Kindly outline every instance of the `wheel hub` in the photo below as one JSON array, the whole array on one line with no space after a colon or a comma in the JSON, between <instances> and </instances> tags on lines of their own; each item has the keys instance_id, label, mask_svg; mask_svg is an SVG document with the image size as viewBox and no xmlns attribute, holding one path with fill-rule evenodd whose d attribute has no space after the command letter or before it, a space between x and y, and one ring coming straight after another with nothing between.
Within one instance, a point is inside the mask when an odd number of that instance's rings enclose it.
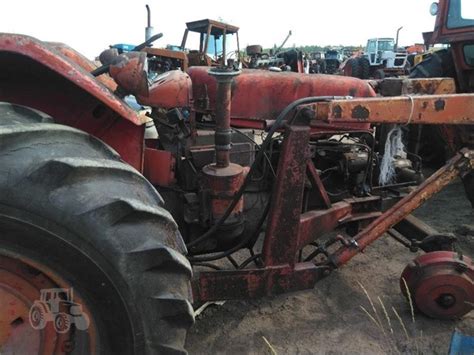
<instances>
[{"instance_id":1,"label":"wheel hub","mask_svg":"<svg viewBox=\"0 0 474 355\"><path fill-rule=\"evenodd\" d=\"M61 354L71 350L70 344L75 342L70 332L57 332L52 321L40 326L43 315L39 312L35 312L34 304L39 298L41 289L54 289L60 286L45 274L16 258L12 258L0 255L0 349L6 352L32 354ZM94 333L94 329L90 330Z\"/></svg>"},{"instance_id":2,"label":"wheel hub","mask_svg":"<svg viewBox=\"0 0 474 355\"><path fill-rule=\"evenodd\" d=\"M439 251L425 254L415 259L414 262L407 266L402 274L400 285L403 293L407 297L409 292L416 308L426 315L434 318L445 319L454 319L459 318L470 312L473 308L474 302L474 267L470 258L448 251ZM405 286L404 279L408 287L408 292Z\"/></svg>"}]
</instances>

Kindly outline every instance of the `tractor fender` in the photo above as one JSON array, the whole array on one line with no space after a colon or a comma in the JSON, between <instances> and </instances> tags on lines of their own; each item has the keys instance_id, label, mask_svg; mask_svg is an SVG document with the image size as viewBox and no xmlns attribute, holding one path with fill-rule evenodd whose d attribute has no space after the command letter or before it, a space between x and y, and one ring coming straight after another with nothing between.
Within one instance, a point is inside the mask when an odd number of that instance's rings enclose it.
<instances>
[{"instance_id":1,"label":"tractor fender","mask_svg":"<svg viewBox=\"0 0 474 355\"><path fill-rule=\"evenodd\" d=\"M90 74L85 68L90 65L85 64L86 60L75 51L64 45L44 42L29 36L17 34L0 33L0 65L2 62L2 55L7 54L15 54L19 56L27 57L66 79L94 97L104 105L112 110L120 116L136 125L140 125L143 123L137 113L127 106L125 102L115 96L111 89ZM35 73L29 73L34 77Z\"/></svg>"},{"instance_id":2,"label":"tractor fender","mask_svg":"<svg viewBox=\"0 0 474 355\"><path fill-rule=\"evenodd\" d=\"M76 128L102 140L117 151L125 161L141 172L143 168L144 140L145 125L141 116L113 93L114 88L110 81L93 77L89 72L92 63L67 46L55 43L46 43L25 35L0 33L0 101L26 106L45 113L52 117L56 123Z\"/></svg>"}]
</instances>

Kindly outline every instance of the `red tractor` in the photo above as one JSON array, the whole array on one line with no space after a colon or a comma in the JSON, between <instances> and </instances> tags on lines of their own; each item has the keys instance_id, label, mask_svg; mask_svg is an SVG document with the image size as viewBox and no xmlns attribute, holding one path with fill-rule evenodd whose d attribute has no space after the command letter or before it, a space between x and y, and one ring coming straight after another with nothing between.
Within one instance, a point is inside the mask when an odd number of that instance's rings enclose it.
<instances>
[{"instance_id":1,"label":"red tractor","mask_svg":"<svg viewBox=\"0 0 474 355\"><path fill-rule=\"evenodd\" d=\"M388 231L396 231L399 240L411 251L424 250L425 254L403 273L416 308L429 316L444 319L460 318L471 310L474 299L474 267L469 257L453 251L453 239L429 228L409 214L456 177L463 177L472 200L474 153L466 128L474 123L472 112L473 94L378 98L370 84L355 78L250 70L238 71L231 67L190 67L187 73L169 70L148 83L146 52L129 52L114 57L104 67L96 68L71 48L21 35L0 34L0 133L0 296L6 308L0 312L0 347L4 352L39 353L182 353L187 330L194 323L193 306L207 301L260 297L311 288ZM379 149L385 145L374 133L382 124L448 124L454 156L432 176L423 181L420 162L408 154L387 155ZM56 333L47 327L33 334L27 319L30 306L45 288L75 289L75 299L91 322L86 331L72 325L68 332ZM474 71L463 45L455 48L457 72L468 79ZM440 1L439 18L458 13L460 0ZM392 172L389 183L378 184L382 160L387 156ZM129 94L150 110L134 111L124 101ZM473 41L474 19L462 28L464 41ZM420 92L439 81L427 79L411 91Z\"/></svg>"}]
</instances>

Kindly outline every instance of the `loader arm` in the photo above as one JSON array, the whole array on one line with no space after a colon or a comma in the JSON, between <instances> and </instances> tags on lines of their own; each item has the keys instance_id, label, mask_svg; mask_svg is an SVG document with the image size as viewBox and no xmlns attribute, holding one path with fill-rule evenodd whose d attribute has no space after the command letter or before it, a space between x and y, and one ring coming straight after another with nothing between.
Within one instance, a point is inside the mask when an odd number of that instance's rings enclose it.
<instances>
[{"instance_id":1,"label":"loader arm","mask_svg":"<svg viewBox=\"0 0 474 355\"><path fill-rule=\"evenodd\" d=\"M416 96L369 98L359 98L351 100L335 100L324 103L318 103L315 111L316 119L333 123L339 122L350 123L357 123L386 124L390 123L397 124L443 124L474 125L474 94L457 94L455 95L432 95Z\"/></svg>"}]
</instances>

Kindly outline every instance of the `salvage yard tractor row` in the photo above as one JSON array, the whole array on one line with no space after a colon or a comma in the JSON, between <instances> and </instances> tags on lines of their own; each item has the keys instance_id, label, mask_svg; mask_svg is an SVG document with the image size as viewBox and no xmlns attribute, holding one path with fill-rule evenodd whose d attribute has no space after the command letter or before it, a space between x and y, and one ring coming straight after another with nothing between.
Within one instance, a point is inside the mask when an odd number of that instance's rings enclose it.
<instances>
[{"instance_id":1,"label":"salvage yard tractor row","mask_svg":"<svg viewBox=\"0 0 474 355\"><path fill-rule=\"evenodd\" d=\"M471 258L456 251L452 235L442 235L411 215L414 210L456 178L462 178L469 198L474 204L474 94L474 14L465 15L470 3L466 0L440 0L433 43L451 43L451 58L456 68L454 78L399 79L379 84L377 90L388 90L399 96L380 97L368 82L350 77L236 69L232 66L190 66L187 71L169 70L148 81L146 45L119 55L98 68L70 47L16 34L0 34L0 192L0 301L0 350L7 353L125 353L129 354L184 353L185 336L194 321L193 307L209 301L256 298L312 288L389 231L410 251L424 252L402 272L416 309L431 318L458 319L472 310L474 302L474 267ZM449 161L425 180L419 157L394 138L402 125L440 127L450 152ZM36 300L49 300L43 290L73 289L75 301L61 302L67 314L82 314L88 325L71 324L68 328L48 322L35 331L28 320L30 309ZM132 96L145 110L133 110L124 101Z\"/></svg>"}]
</instances>

